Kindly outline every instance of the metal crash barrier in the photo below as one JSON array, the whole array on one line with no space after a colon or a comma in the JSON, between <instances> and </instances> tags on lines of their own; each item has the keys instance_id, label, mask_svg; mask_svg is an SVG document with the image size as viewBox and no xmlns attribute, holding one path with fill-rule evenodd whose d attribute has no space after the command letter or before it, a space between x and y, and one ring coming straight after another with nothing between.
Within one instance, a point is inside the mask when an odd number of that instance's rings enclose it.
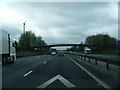
<instances>
[{"instance_id":1,"label":"metal crash barrier","mask_svg":"<svg viewBox=\"0 0 120 90\"><path fill-rule=\"evenodd\" d=\"M116 61L111 60L107 58L99 57L92 56L86 55L76 53L72 53L70 54L79 56L79 58L84 60L88 59L89 60L89 64L91 60L95 60L95 65L99 64L98 63L98 61L105 62L106 64L106 69L109 70L109 64L111 64L115 65L120 66L120 61L116 60Z\"/></svg>"}]
</instances>

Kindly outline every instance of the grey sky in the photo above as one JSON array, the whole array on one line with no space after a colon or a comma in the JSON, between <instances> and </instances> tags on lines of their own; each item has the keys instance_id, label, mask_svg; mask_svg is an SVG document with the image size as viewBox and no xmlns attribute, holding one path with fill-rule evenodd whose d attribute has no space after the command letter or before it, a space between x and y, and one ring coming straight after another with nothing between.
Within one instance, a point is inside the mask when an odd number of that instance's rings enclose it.
<instances>
[{"instance_id":1,"label":"grey sky","mask_svg":"<svg viewBox=\"0 0 120 90\"><path fill-rule=\"evenodd\" d=\"M87 36L99 33L106 33L113 37L118 38L118 10L117 1L116 3L114 2L48 2L27 2L14 2L12 3L4 3L0 4L0 11L2 12L0 16L0 18L2 25L2 29L6 30L7 31L11 34L11 37L15 38L17 41L22 31L23 33L23 28L22 24L26 21L26 31L32 30L37 36L42 36L45 41L49 44L66 43L78 43L82 41L84 41Z\"/></svg>"}]
</instances>

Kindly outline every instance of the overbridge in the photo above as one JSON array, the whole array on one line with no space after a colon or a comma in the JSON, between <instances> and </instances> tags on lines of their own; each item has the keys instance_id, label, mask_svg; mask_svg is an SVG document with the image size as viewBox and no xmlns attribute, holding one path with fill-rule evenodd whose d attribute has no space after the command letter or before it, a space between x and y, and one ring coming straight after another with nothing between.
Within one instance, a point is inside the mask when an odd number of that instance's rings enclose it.
<instances>
[{"instance_id":1,"label":"overbridge","mask_svg":"<svg viewBox=\"0 0 120 90\"><path fill-rule=\"evenodd\" d=\"M34 48L39 48L52 47L65 46L76 46L89 47L97 47L95 45L89 44L54 44L52 45L53 44L49 45L39 46L34 46Z\"/></svg>"}]
</instances>

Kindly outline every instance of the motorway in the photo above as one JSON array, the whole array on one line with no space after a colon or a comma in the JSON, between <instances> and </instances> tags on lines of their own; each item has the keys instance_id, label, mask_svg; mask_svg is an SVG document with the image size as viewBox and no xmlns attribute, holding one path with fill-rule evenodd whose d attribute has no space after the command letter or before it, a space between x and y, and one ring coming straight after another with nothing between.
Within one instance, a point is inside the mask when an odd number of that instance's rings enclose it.
<instances>
[{"instance_id":1,"label":"motorway","mask_svg":"<svg viewBox=\"0 0 120 90\"><path fill-rule=\"evenodd\" d=\"M104 88L102 89L107 88L117 87L117 82L106 75L103 75L103 73L99 71L96 70L96 69L79 62L72 56L70 55L61 56L53 55L41 55L39 56L32 56L30 57L17 59L15 63L13 64L4 65L2 68L2 88ZM96 73L96 75L92 73L91 72L91 71L95 73ZM89 68L89 72L88 69L85 68ZM101 77L98 77L99 76Z\"/></svg>"}]
</instances>

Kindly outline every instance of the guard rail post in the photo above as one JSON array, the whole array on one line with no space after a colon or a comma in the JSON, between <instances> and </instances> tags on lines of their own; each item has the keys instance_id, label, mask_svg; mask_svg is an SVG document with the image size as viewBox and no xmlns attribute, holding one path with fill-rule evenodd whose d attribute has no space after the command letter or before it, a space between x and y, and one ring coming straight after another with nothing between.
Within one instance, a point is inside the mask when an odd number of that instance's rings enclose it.
<instances>
[{"instance_id":1,"label":"guard rail post","mask_svg":"<svg viewBox=\"0 0 120 90\"><path fill-rule=\"evenodd\" d=\"M107 69L108 71L109 69L109 63L106 63Z\"/></svg>"},{"instance_id":2,"label":"guard rail post","mask_svg":"<svg viewBox=\"0 0 120 90\"><path fill-rule=\"evenodd\" d=\"M97 60L95 60L95 64L97 65Z\"/></svg>"},{"instance_id":3,"label":"guard rail post","mask_svg":"<svg viewBox=\"0 0 120 90\"><path fill-rule=\"evenodd\" d=\"M89 59L89 64L90 62L90 57Z\"/></svg>"}]
</instances>

